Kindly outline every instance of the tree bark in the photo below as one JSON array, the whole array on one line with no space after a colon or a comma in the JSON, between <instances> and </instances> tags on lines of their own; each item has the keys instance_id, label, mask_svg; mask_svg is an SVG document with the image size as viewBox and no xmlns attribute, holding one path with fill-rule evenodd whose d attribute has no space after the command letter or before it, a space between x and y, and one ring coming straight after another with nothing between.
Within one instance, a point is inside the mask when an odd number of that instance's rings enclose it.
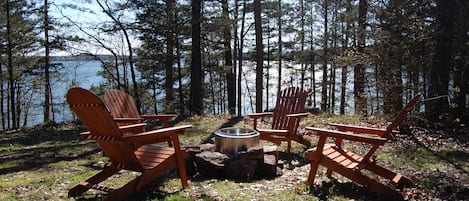
<instances>
[{"instance_id":1,"label":"tree bark","mask_svg":"<svg viewBox=\"0 0 469 201\"><path fill-rule=\"evenodd\" d=\"M345 114L346 95L347 79L347 65L343 65L341 69L341 90L339 112L341 115ZM343 49L342 53L343 52L346 52L348 49L351 27L351 21L349 17L349 13L351 12L351 5L350 1L347 1L346 10L347 15L345 15L345 20L344 18L345 24L345 38L342 45Z\"/></svg>"},{"instance_id":2,"label":"tree bark","mask_svg":"<svg viewBox=\"0 0 469 201\"><path fill-rule=\"evenodd\" d=\"M5 120L4 101L4 87L3 70L3 66L1 62L0 63L0 113L1 117L2 129L5 130L6 128L5 124Z\"/></svg>"},{"instance_id":3,"label":"tree bark","mask_svg":"<svg viewBox=\"0 0 469 201\"><path fill-rule=\"evenodd\" d=\"M13 47L13 43L11 34L12 30L10 17L10 6L9 1L6 1L6 19L7 45L7 66L8 76L9 100L7 116L8 116L8 127L10 127L10 122L11 124L11 128L15 129L17 128L16 121L16 115L14 107L15 107L15 92L13 68L13 53L12 55ZM11 115L11 120L10 117L10 113Z\"/></svg>"},{"instance_id":4,"label":"tree bark","mask_svg":"<svg viewBox=\"0 0 469 201\"><path fill-rule=\"evenodd\" d=\"M306 65L305 62L306 60L304 55L305 55L304 51L305 43L305 14L304 1L302 0L300 0L300 16L301 14L300 25L301 29L300 33L301 47L300 52L301 58L300 56L301 62L301 73L300 88L303 89L304 89L305 79L305 72L306 74L305 65Z\"/></svg>"},{"instance_id":5,"label":"tree bark","mask_svg":"<svg viewBox=\"0 0 469 201\"><path fill-rule=\"evenodd\" d=\"M365 84L365 77L364 75L365 71L364 69L365 67L363 63L354 65L354 95L355 113L360 114L367 115L367 109L366 102L367 98L364 90ZM367 0L359 0L358 23L358 44L357 51L360 55L364 53L365 45L366 33L365 35L366 29L366 16L368 5Z\"/></svg>"},{"instance_id":6,"label":"tree bark","mask_svg":"<svg viewBox=\"0 0 469 201\"><path fill-rule=\"evenodd\" d=\"M49 70L50 64L49 50L50 52L49 41L49 22L48 9L49 7L48 0L44 0L44 46L45 50L44 77L45 81L44 92L44 112L43 116L44 116L43 122L47 124L50 120L50 107L51 103L50 99L51 95L50 76Z\"/></svg>"},{"instance_id":7,"label":"tree bark","mask_svg":"<svg viewBox=\"0 0 469 201\"><path fill-rule=\"evenodd\" d=\"M452 54L452 44L451 42L453 38L452 32L453 28L454 16L453 14L455 10L454 5L455 0L437 0L436 16L437 28L436 26L435 45L433 59L430 71L429 86L429 98L448 95L448 88L450 67L452 64L451 60ZM449 108L448 98L439 98L434 100L426 102L426 106L427 116L429 120L436 121L447 120Z\"/></svg>"},{"instance_id":8,"label":"tree bark","mask_svg":"<svg viewBox=\"0 0 469 201\"><path fill-rule=\"evenodd\" d=\"M191 0L192 6L192 43L191 76L191 106L190 110L192 115L196 114L197 115L201 115L203 112L203 104L202 100L203 98L202 77L201 54L201 49L200 45L201 43L201 39L200 35L201 31L200 23L201 17L201 0Z\"/></svg>"},{"instance_id":9,"label":"tree bark","mask_svg":"<svg viewBox=\"0 0 469 201\"><path fill-rule=\"evenodd\" d=\"M456 4L455 28L454 30L455 38L454 42L455 46L455 50L454 55L452 60L454 63L453 72L454 70L454 98L452 102L451 121L459 123L459 125L465 125L469 124L469 107L466 103L467 99L469 96L469 51L466 45L457 45L460 44L465 44L469 39L469 35L467 34L469 31L469 24L466 19L469 19L469 12L466 11L469 9L469 1L457 1Z\"/></svg>"},{"instance_id":10,"label":"tree bark","mask_svg":"<svg viewBox=\"0 0 469 201\"><path fill-rule=\"evenodd\" d=\"M174 112L174 103L173 83L174 85L173 76L174 50L175 43L174 36L176 30L174 29L175 23L175 0L168 0L166 7L166 17L167 17L166 21L167 25L166 38L167 42L166 46L165 75L165 90L166 94L165 101L166 112Z\"/></svg>"},{"instance_id":11,"label":"tree bark","mask_svg":"<svg viewBox=\"0 0 469 201\"><path fill-rule=\"evenodd\" d=\"M179 89L178 87L179 95L179 113L184 114L185 112L185 105L186 105L184 97L182 79L181 62L180 43L179 39L177 39L176 45L177 53L177 63L178 75L178 79Z\"/></svg>"},{"instance_id":12,"label":"tree bark","mask_svg":"<svg viewBox=\"0 0 469 201\"><path fill-rule=\"evenodd\" d=\"M328 53L328 0L325 0L324 3L323 7L324 11L324 32L323 53L323 63L322 72L323 74L321 88L321 110L326 113L327 109L327 77Z\"/></svg>"},{"instance_id":13,"label":"tree bark","mask_svg":"<svg viewBox=\"0 0 469 201\"><path fill-rule=\"evenodd\" d=\"M261 5L260 0L254 0L254 10L256 41L256 112L262 112L262 101L263 79L263 58L264 54L263 50L262 37L261 14Z\"/></svg>"},{"instance_id":14,"label":"tree bark","mask_svg":"<svg viewBox=\"0 0 469 201\"><path fill-rule=\"evenodd\" d=\"M282 53L283 49L282 34L282 18L283 14L282 9L282 1L280 0L278 0L278 23L278 56L278 87L277 94L281 94L280 93L282 89Z\"/></svg>"},{"instance_id":15,"label":"tree bark","mask_svg":"<svg viewBox=\"0 0 469 201\"><path fill-rule=\"evenodd\" d=\"M311 52L309 56L310 56L310 65L311 77L311 81L310 85L312 89L312 94L310 100L313 103L308 105L312 105L315 110L317 108L316 103L316 87L315 68L315 62L316 64L314 49L315 44L314 43L314 31L315 33L314 26L314 15L311 15L310 22L310 30L311 38L309 46L310 44L310 50ZM312 1L310 6L311 10L311 13L314 13L314 5Z\"/></svg>"},{"instance_id":16,"label":"tree bark","mask_svg":"<svg viewBox=\"0 0 469 201\"><path fill-rule=\"evenodd\" d=\"M278 27L278 53L277 57L278 63L278 84L277 95L278 93L279 95L282 90L282 53L283 49L282 34L282 15L283 17L282 8L282 0L278 0L278 17L277 21Z\"/></svg>"},{"instance_id":17,"label":"tree bark","mask_svg":"<svg viewBox=\"0 0 469 201\"><path fill-rule=\"evenodd\" d=\"M225 61L226 79L227 86L228 102L228 108L229 114L235 115L236 103L236 77L235 70L233 67L232 59L231 42L231 33L230 31L231 25L229 17L228 2L227 0L222 0L223 17L225 24L223 28L224 44L224 53Z\"/></svg>"}]
</instances>

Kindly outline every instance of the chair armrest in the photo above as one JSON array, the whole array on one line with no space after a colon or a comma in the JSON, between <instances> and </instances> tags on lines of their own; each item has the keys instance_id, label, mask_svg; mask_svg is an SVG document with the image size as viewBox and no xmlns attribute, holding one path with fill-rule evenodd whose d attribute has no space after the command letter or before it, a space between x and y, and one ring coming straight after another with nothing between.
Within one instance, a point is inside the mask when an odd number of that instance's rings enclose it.
<instances>
[{"instance_id":1,"label":"chair armrest","mask_svg":"<svg viewBox=\"0 0 469 201\"><path fill-rule=\"evenodd\" d=\"M273 115L273 112L265 112L263 113L256 113L245 115L248 116L250 118L259 118L268 117Z\"/></svg>"},{"instance_id":2,"label":"chair armrest","mask_svg":"<svg viewBox=\"0 0 469 201\"><path fill-rule=\"evenodd\" d=\"M310 127L306 127L306 130L312 131L317 134L321 136L328 137L332 137L337 139L341 139L359 142L361 142L378 145L383 145L387 140L386 138L370 136L356 134L339 131L325 129Z\"/></svg>"},{"instance_id":3,"label":"chair armrest","mask_svg":"<svg viewBox=\"0 0 469 201\"><path fill-rule=\"evenodd\" d=\"M365 127L350 125L341 124L329 123L328 125L336 127L339 130L345 132L349 131L349 132L365 134L372 134L377 135L381 137L384 137L386 134L387 130L385 129L375 128ZM398 134L399 132L400 131L393 130L392 133L394 134Z\"/></svg>"},{"instance_id":4,"label":"chair armrest","mask_svg":"<svg viewBox=\"0 0 469 201\"><path fill-rule=\"evenodd\" d=\"M290 114L286 115L287 117L298 118L303 118L308 116L310 114L308 113L297 113L295 114Z\"/></svg>"},{"instance_id":5,"label":"chair armrest","mask_svg":"<svg viewBox=\"0 0 469 201\"><path fill-rule=\"evenodd\" d=\"M249 116L248 117L253 119L253 129L257 130L257 120L258 118L271 117L273 114L273 112L266 112L262 113L259 113L249 114L245 116Z\"/></svg>"},{"instance_id":6,"label":"chair armrest","mask_svg":"<svg viewBox=\"0 0 469 201\"><path fill-rule=\"evenodd\" d=\"M114 121L118 123L138 123L143 121L145 119L143 118L113 118Z\"/></svg>"},{"instance_id":7,"label":"chair armrest","mask_svg":"<svg viewBox=\"0 0 469 201\"><path fill-rule=\"evenodd\" d=\"M283 130L267 129L257 129L258 132L262 134L277 135L282 136L282 135L284 136L288 134L290 132L287 130Z\"/></svg>"},{"instance_id":8,"label":"chair armrest","mask_svg":"<svg viewBox=\"0 0 469 201\"><path fill-rule=\"evenodd\" d=\"M119 130L124 133L129 132L135 133L136 132L141 132L147 124L145 123L140 123L136 124L133 124L121 126L119 126Z\"/></svg>"},{"instance_id":9,"label":"chair armrest","mask_svg":"<svg viewBox=\"0 0 469 201\"><path fill-rule=\"evenodd\" d=\"M158 115L141 115L142 118L146 120L159 120L163 122L163 127L168 127L169 125L169 120L170 120L178 116L177 114L160 114Z\"/></svg>"},{"instance_id":10,"label":"chair armrest","mask_svg":"<svg viewBox=\"0 0 469 201\"><path fill-rule=\"evenodd\" d=\"M178 116L177 114L160 114L156 115L141 115L142 118L146 120L155 120L155 119L159 120L163 120L170 119L174 118Z\"/></svg>"},{"instance_id":11,"label":"chair armrest","mask_svg":"<svg viewBox=\"0 0 469 201\"><path fill-rule=\"evenodd\" d=\"M127 141L138 144L142 142L146 142L153 141L156 139L164 139L172 137L177 137L177 134L182 134L187 128L191 128L193 126L191 125L186 125L182 126L178 126L166 128L159 129L151 131L135 134L125 136L121 137L122 141ZM173 142L177 139L172 139Z\"/></svg>"},{"instance_id":12,"label":"chair armrest","mask_svg":"<svg viewBox=\"0 0 469 201\"><path fill-rule=\"evenodd\" d=\"M143 127L147 125L144 123L140 123L138 124L132 124L123 126L119 126L118 128L122 133L129 132L133 132L133 133L137 131L141 132ZM84 131L86 132L81 132L80 134L83 138L88 140L92 140L96 138L96 136L93 136L90 131Z\"/></svg>"},{"instance_id":13,"label":"chair armrest","mask_svg":"<svg viewBox=\"0 0 469 201\"><path fill-rule=\"evenodd\" d=\"M88 139L89 134L90 136L90 131L85 131L87 132L81 132L80 135L81 136L85 139Z\"/></svg>"}]
</instances>

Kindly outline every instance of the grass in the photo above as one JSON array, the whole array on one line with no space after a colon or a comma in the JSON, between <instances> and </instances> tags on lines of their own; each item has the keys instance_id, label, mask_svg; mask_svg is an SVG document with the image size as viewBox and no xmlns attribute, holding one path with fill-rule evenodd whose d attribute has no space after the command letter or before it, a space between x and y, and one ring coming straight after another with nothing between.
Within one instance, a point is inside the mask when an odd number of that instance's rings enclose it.
<instances>
[{"instance_id":1,"label":"grass","mask_svg":"<svg viewBox=\"0 0 469 201\"><path fill-rule=\"evenodd\" d=\"M67 197L68 190L74 185L99 171L107 160L94 142L82 140L78 133L84 129L71 123L52 127L39 127L12 133L0 133L0 200L74 200ZM361 187L352 183L340 175L334 174L334 179L330 179L325 176L325 169L320 166L313 189L304 184L309 171L308 161L303 158L304 151L308 148L293 142L292 155L281 152L280 159L284 162L283 175L272 179L262 179L243 181L209 179L201 177L190 177L190 188L183 190L174 170L146 187L130 200L269 200L373 200L377 198L371 194ZM377 152L378 161L385 166L411 177L417 182L418 186L410 190L413 198L434 199L457 199L469 192L468 169L469 154L467 150L453 149L449 146L438 150L433 150L416 139L399 135L396 140L390 141ZM195 126L179 138L183 146L195 145L209 141L213 131L225 126L250 127L249 123L241 119L234 121L227 116L200 116L184 119L174 123L181 125L191 124ZM322 127L326 126L326 122L349 123L359 125L381 125L381 118L363 118L357 117L318 115L304 120L304 125ZM106 186L117 187L136 177L137 173L125 171L105 181ZM107 194L91 190L77 199L82 200L100 200ZM279 147L280 152L286 150L286 143ZM313 137L313 147L317 138Z\"/></svg>"}]
</instances>

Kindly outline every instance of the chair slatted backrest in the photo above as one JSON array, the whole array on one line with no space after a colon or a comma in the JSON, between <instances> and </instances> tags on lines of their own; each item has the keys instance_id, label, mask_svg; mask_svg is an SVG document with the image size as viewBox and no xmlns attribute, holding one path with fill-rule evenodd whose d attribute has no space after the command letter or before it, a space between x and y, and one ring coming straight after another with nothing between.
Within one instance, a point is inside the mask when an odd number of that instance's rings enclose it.
<instances>
[{"instance_id":1,"label":"chair slatted backrest","mask_svg":"<svg viewBox=\"0 0 469 201\"><path fill-rule=\"evenodd\" d=\"M143 169L137 159L134 153L135 146L127 142L120 141L122 134L106 107L103 101L99 97L87 90L78 87L74 87L69 90L67 94L67 101L71 109L83 123L90 132L88 139L96 140L98 144L103 150L105 154L109 157L114 164L126 169L136 170L138 171Z\"/></svg>"},{"instance_id":2,"label":"chair slatted backrest","mask_svg":"<svg viewBox=\"0 0 469 201\"><path fill-rule=\"evenodd\" d=\"M288 129L288 117L285 115L300 113L304 112L304 109L307 96L307 92L297 87L292 87L282 90L278 96L276 102L276 106L273 113L273 118L272 129ZM297 129L299 122L295 122L294 128Z\"/></svg>"},{"instance_id":3,"label":"chair slatted backrest","mask_svg":"<svg viewBox=\"0 0 469 201\"><path fill-rule=\"evenodd\" d=\"M387 138L392 137L392 131L396 129L401 122L407 115L409 111L411 111L419 100L421 93L417 93L407 104L398 114L394 119L392 123L386 128L386 132L384 136L382 136Z\"/></svg>"},{"instance_id":4,"label":"chair slatted backrest","mask_svg":"<svg viewBox=\"0 0 469 201\"><path fill-rule=\"evenodd\" d=\"M111 90L107 92L106 92L103 98L110 111L111 115L115 118L140 118L140 115L134 101L133 97L131 96L127 93L123 91L119 90Z\"/></svg>"}]
</instances>

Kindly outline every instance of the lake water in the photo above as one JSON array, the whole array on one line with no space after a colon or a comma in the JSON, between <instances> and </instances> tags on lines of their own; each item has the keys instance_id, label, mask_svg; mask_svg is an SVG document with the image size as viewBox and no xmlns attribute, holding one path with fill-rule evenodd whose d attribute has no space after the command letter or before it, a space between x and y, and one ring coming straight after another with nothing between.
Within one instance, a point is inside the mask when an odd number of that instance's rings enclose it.
<instances>
[{"instance_id":1,"label":"lake water","mask_svg":"<svg viewBox=\"0 0 469 201\"><path fill-rule=\"evenodd\" d=\"M104 82L104 78L96 74L102 70L100 61L60 61L63 65L62 76L55 77L52 81L52 91L54 106L54 118L56 122L68 121L74 118L65 100L65 95L67 91L72 85L72 83L78 83L79 86L88 90L92 85L97 86ZM241 83L242 87L242 115L252 113L255 108L255 62L248 61L244 61L243 66L243 78ZM278 73L277 63L271 61L270 64L274 67L269 70L269 99L266 98L266 81L264 78L263 106L271 108L275 105L277 91ZM299 70L300 66L285 62L282 72L282 89L291 86L300 86L300 75ZM43 122L43 97L40 97L42 93L37 93L33 99L33 103L28 115L27 126L33 126ZM316 90L316 103L318 108L321 101L319 83ZM349 97L347 103L349 104L346 113L352 113L354 108ZM318 68L316 74L316 82L322 81L322 74ZM340 69L337 72L337 84L340 83ZM307 89L312 89L308 80L304 87ZM336 84L336 93L340 90L340 85ZM347 89L352 89L352 84L348 83ZM206 112L211 113L212 109ZM265 75L268 70L264 70ZM338 106L335 106L336 110L338 110ZM208 83L208 74L206 78ZM340 96L336 95L337 99ZM349 76L352 76L349 72ZM351 93L349 90L347 93Z\"/></svg>"},{"instance_id":2,"label":"lake water","mask_svg":"<svg viewBox=\"0 0 469 201\"><path fill-rule=\"evenodd\" d=\"M61 63L64 67L61 71L61 75L51 79L52 92L54 107L54 118L56 122L60 122L74 119L73 118L72 114L65 100L65 95L67 91L72 85L72 83L78 83L79 86L88 90L92 85L96 86L105 81L103 77L96 74L102 70L100 61L60 61L52 63ZM43 94L37 94L34 100L28 115L28 120L26 124L29 126L37 125L43 122L43 110L42 106L43 102L43 97L38 97Z\"/></svg>"}]
</instances>

